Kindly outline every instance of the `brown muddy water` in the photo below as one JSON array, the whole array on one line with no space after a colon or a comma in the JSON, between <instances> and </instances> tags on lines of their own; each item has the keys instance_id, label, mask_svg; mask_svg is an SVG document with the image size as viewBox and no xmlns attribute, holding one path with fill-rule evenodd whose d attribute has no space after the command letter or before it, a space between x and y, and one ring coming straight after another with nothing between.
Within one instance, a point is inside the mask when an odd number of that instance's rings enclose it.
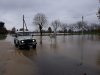
<instances>
[{"instance_id":1,"label":"brown muddy water","mask_svg":"<svg viewBox=\"0 0 100 75\"><path fill-rule=\"evenodd\" d=\"M14 46L13 41L13 37L9 35L7 35L7 38L2 40L0 40L0 75L100 75L100 36L90 35L75 35L61 36L57 36L55 40L55 38L51 38L48 36L43 36L41 39L39 36L35 36L33 37L37 39L37 47L36 49L24 50L20 50ZM41 40L42 38L42 42Z\"/></svg>"}]
</instances>

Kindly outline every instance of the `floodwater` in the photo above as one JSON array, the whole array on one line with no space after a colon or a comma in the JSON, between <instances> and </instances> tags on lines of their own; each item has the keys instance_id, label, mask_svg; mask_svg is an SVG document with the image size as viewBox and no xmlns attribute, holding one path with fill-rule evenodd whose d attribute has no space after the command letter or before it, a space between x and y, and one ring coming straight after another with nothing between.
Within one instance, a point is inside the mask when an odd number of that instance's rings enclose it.
<instances>
[{"instance_id":1,"label":"floodwater","mask_svg":"<svg viewBox=\"0 0 100 75\"><path fill-rule=\"evenodd\" d=\"M94 35L75 35L59 36L55 37L57 38L52 38L48 36L38 37L40 36L35 36L33 37L37 39L37 47L36 49L24 50L19 50L19 49L14 47L13 41L13 37L9 35L7 35L7 38L2 40L0 40L0 75L100 75L100 36ZM41 40L42 39L42 42Z\"/></svg>"}]
</instances>

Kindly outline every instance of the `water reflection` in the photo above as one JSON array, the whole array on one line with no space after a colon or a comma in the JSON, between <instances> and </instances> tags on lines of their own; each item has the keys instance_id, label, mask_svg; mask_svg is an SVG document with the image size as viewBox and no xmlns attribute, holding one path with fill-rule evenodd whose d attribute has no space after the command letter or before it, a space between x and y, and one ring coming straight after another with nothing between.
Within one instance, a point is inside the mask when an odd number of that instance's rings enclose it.
<instances>
[{"instance_id":1,"label":"water reflection","mask_svg":"<svg viewBox=\"0 0 100 75\"><path fill-rule=\"evenodd\" d=\"M50 48L52 48L56 50L58 48L57 43L57 37L53 38L54 39L50 38L52 39L50 46Z\"/></svg>"},{"instance_id":2,"label":"water reflection","mask_svg":"<svg viewBox=\"0 0 100 75\"><path fill-rule=\"evenodd\" d=\"M0 40L5 40L7 37L7 35L1 34L0 35Z\"/></svg>"},{"instance_id":3,"label":"water reflection","mask_svg":"<svg viewBox=\"0 0 100 75\"><path fill-rule=\"evenodd\" d=\"M88 40L95 41L100 41L100 35L86 35L86 37Z\"/></svg>"},{"instance_id":4,"label":"water reflection","mask_svg":"<svg viewBox=\"0 0 100 75\"><path fill-rule=\"evenodd\" d=\"M78 49L79 51L80 49L80 65L79 63L80 66L83 65L84 61L84 45L85 39L84 41L85 37L84 35L81 36L79 36L77 41Z\"/></svg>"},{"instance_id":5,"label":"water reflection","mask_svg":"<svg viewBox=\"0 0 100 75\"><path fill-rule=\"evenodd\" d=\"M40 45L42 45L42 36L40 36Z\"/></svg>"},{"instance_id":6,"label":"water reflection","mask_svg":"<svg viewBox=\"0 0 100 75\"><path fill-rule=\"evenodd\" d=\"M37 54L36 49L24 50L22 50L16 49L15 52L17 56L24 56L29 58L33 58L32 59L36 56L37 56Z\"/></svg>"},{"instance_id":7,"label":"water reflection","mask_svg":"<svg viewBox=\"0 0 100 75\"><path fill-rule=\"evenodd\" d=\"M100 51L98 52L97 61L97 65L99 65L100 67Z\"/></svg>"},{"instance_id":8,"label":"water reflection","mask_svg":"<svg viewBox=\"0 0 100 75\"><path fill-rule=\"evenodd\" d=\"M63 39L63 43L67 42L66 41L65 37L66 37L64 34Z\"/></svg>"}]
</instances>

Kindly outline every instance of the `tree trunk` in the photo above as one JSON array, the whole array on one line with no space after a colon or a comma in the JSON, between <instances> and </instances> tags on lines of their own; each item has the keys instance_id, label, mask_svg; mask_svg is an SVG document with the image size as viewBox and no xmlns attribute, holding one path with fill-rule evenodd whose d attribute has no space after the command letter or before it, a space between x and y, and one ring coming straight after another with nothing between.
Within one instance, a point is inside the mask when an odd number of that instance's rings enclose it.
<instances>
[{"instance_id":1,"label":"tree trunk","mask_svg":"<svg viewBox=\"0 0 100 75\"><path fill-rule=\"evenodd\" d=\"M42 46L42 36L40 36L40 43Z\"/></svg>"},{"instance_id":2,"label":"tree trunk","mask_svg":"<svg viewBox=\"0 0 100 75\"><path fill-rule=\"evenodd\" d=\"M64 37L65 35L65 29L64 31Z\"/></svg>"},{"instance_id":3,"label":"tree trunk","mask_svg":"<svg viewBox=\"0 0 100 75\"><path fill-rule=\"evenodd\" d=\"M40 36L42 36L42 30L40 30Z\"/></svg>"},{"instance_id":4,"label":"tree trunk","mask_svg":"<svg viewBox=\"0 0 100 75\"><path fill-rule=\"evenodd\" d=\"M42 36L42 27L43 26L39 25L40 32L40 36Z\"/></svg>"}]
</instances>

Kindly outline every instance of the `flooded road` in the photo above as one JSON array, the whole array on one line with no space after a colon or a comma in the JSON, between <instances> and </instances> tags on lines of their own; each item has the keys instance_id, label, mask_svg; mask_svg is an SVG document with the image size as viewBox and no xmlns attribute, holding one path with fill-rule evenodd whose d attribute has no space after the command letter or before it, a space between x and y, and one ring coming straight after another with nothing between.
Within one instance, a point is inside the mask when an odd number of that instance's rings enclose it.
<instances>
[{"instance_id":1,"label":"flooded road","mask_svg":"<svg viewBox=\"0 0 100 75\"><path fill-rule=\"evenodd\" d=\"M24 50L20 50L14 46L13 41L13 37L9 35L8 35L6 39L4 40L0 40L0 75L86 75L100 75L100 36L90 35L74 35L62 36L58 36L55 38L51 38L48 36L43 36L41 39L39 36L35 36L33 37L37 39L37 47L36 49ZM42 38L42 42L41 40Z\"/></svg>"}]
</instances>

